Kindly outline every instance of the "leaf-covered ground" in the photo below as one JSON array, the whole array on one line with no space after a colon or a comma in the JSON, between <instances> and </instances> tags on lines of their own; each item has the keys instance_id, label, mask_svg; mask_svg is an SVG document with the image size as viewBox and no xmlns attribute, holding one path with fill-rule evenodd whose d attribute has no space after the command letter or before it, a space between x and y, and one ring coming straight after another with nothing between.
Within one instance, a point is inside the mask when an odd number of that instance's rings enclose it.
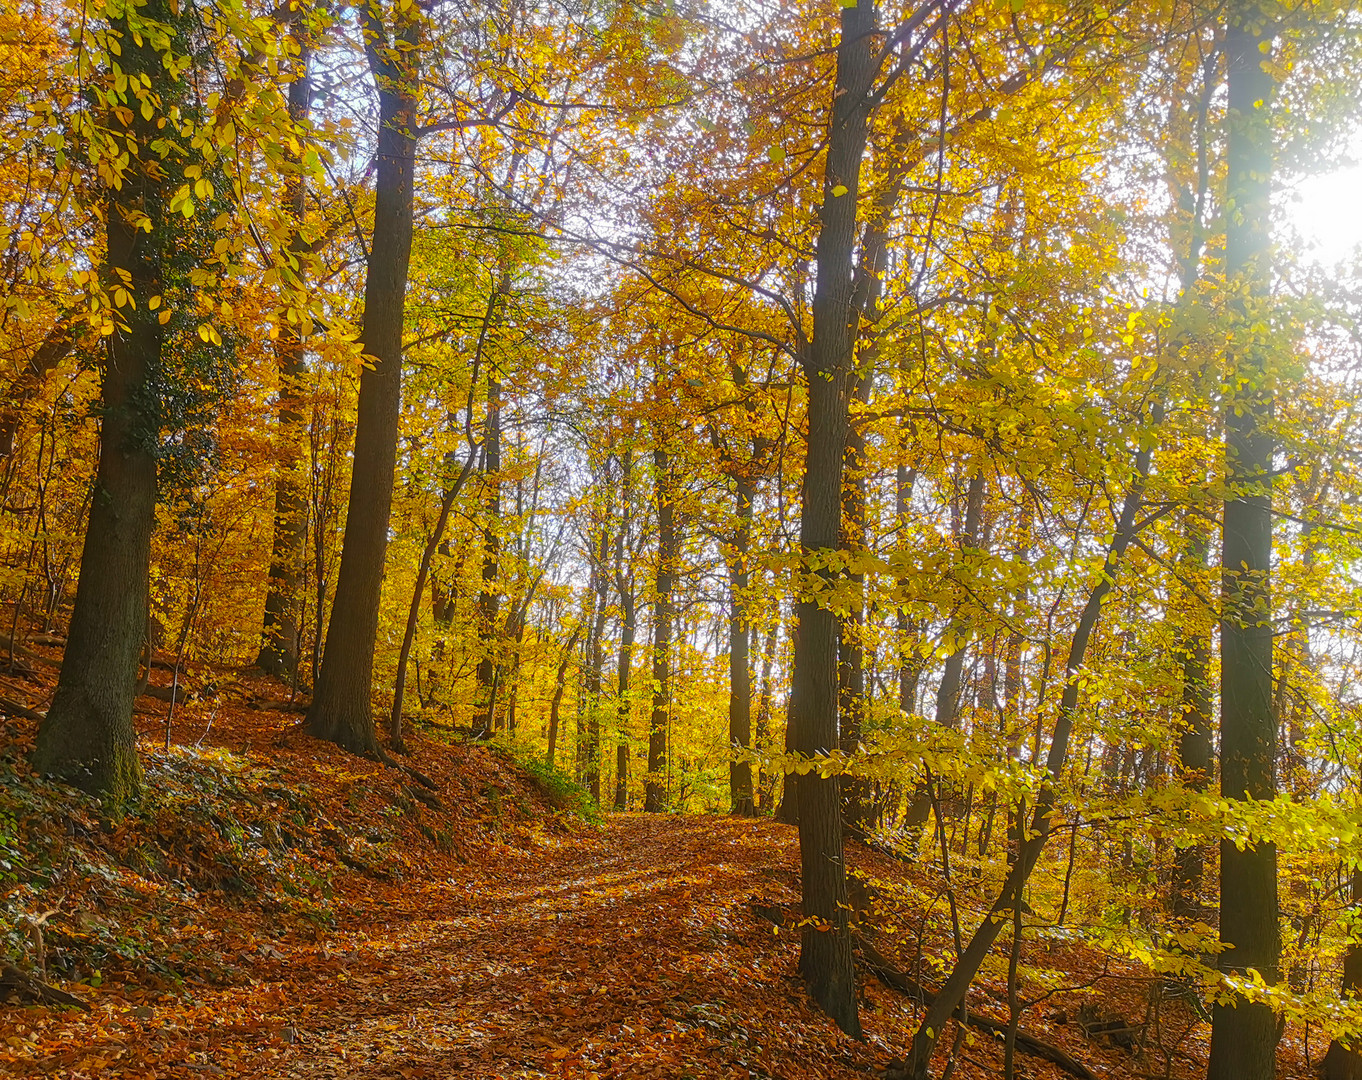
<instances>
[{"instance_id":1,"label":"leaf-covered ground","mask_svg":"<svg viewBox=\"0 0 1362 1080\"><path fill-rule=\"evenodd\" d=\"M436 788L301 736L295 715L227 706L204 736L204 716L189 709L175 738L203 746L155 751L150 713L143 748L154 790L145 812L112 826L74 795L34 785L21 762L32 727L8 720L7 814L33 810L36 819L18 823L19 847L53 861L44 875L19 875L5 887L7 911L53 910L44 926L49 978L91 1003L89 1014L32 1005L0 1006L0 1072L14 1076L391 1078L468 1077L848 1078L878 1075L906 1045L919 1015L913 1000L864 978L865 1043L846 1039L808 1003L797 977L798 857L795 830L773 823L710 817L615 815L598 827L555 807L551 793L497 751L418 739L415 759ZM1148 976L1078 949L1036 944L1027 959L1056 974L1053 988L1024 987L1024 1029L1063 1047L1100 1077L1204 1075L1207 1028L1185 1004L1151 995ZM851 864L875 882L865 932L884 955L933 983L935 943L919 957L914 944L922 923L905 865L857 848ZM959 1043L955 1077L998 1076L1002 1054L996 1040L980 1032ZM1140 1054L1084 1033L1081 1016L1119 1016L1141 1023ZM972 1008L1001 1019L1007 1012L997 978L976 988ZM1283 1075L1308 1076L1294 1030L1282 1046ZM1062 1077L1055 1065L1021 1056L1018 1077ZM22 960L26 941L20 928L10 942L10 955Z\"/></svg>"}]
</instances>

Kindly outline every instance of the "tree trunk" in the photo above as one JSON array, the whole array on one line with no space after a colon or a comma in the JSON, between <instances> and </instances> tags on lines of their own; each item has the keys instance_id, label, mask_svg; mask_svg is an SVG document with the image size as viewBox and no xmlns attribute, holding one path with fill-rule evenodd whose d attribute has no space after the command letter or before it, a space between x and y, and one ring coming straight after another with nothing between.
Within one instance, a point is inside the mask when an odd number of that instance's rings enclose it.
<instances>
[{"instance_id":1,"label":"tree trunk","mask_svg":"<svg viewBox=\"0 0 1362 1080\"><path fill-rule=\"evenodd\" d=\"M1362 1080L1362 1050L1353 1043L1345 1043L1335 1039L1330 1044L1321 1068L1323 1080ZM1354 999L1362 995L1362 942L1358 942L1356 933L1352 931L1345 955L1340 997L1344 999ZM1353 912L1362 904L1362 868L1353 867L1350 884Z\"/></svg>"},{"instance_id":2,"label":"tree trunk","mask_svg":"<svg viewBox=\"0 0 1362 1080\"><path fill-rule=\"evenodd\" d=\"M614 808L622 812L627 809L629 778L629 732L631 725L632 708L629 696L632 672L632 654L636 633L636 602L632 569L627 566L632 500L632 481L633 459L631 450L626 446L621 455L621 523L616 540L615 563L616 587L619 593L621 608L621 634L617 670L616 778Z\"/></svg>"},{"instance_id":3,"label":"tree trunk","mask_svg":"<svg viewBox=\"0 0 1362 1080\"><path fill-rule=\"evenodd\" d=\"M658 525L658 544L653 625L653 658L652 667L653 689L649 731L648 774L645 784L645 812L660 813L666 806L666 783L665 774L671 691L671 654L674 613L673 588L679 545L675 515L675 481L671 457L666 449L660 446L653 451Z\"/></svg>"},{"instance_id":4,"label":"tree trunk","mask_svg":"<svg viewBox=\"0 0 1362 1080\"><path fill-rule=\"evenodd\" d=\"M1194 791L1205 791L1213 775L1212 718L1213 694L1209 679L1211 653L1209 631L1195 611L1185 610L1181 615L1180 648L1182 663L1182 728L1178 744L1178 765L1182 784ZM1187 922L1205 919L1201 898L1206 850L1200 845L1192 844L1175 850L1172 909L1176 917ZM1188 547L1186 561L1195 579L1204 570L1209 548L1205 527L1198 519L1189 517L1185 528ZM1200 604L1195 596L1187 596L1188 605Z\"/></svg>"},{"instance_id":5,"label":"tree trunk","mask_svg":"<svg viewBox=\"0 0 1362 1080\"><path fill-rule=\"evenodd\" d=\"M304 342L306 243L300 233L306 207L306 184L299 151L286 150L286 199L290 236L281 267L286 284L284 309L279 316L279 336L274 346L279 385L277 409L275 502L269 584L264 610L257 666L267 674L286 680L295 677L299 660L298 594L300 569L305 555L307 498L299 470L303 432L302 380L306 373ZM311 100L310 49L300 42L297 76L290 85L288 103L290 123L298 131L308 122Z\"/></svg>"},{"instance_id":6,"label":"tree trunk","mask_svg":"<svg viewBox=\"0 0 1362 1080\"><path fill-rule=\"evenodd\" d=\"M121 806L136 797L143 786L132 718L139 655L147 629L150 549L158 490L154 449L159 434L152 383L161 365L165 333L148 300L163 293L162 262L170 231L165 219L165 172L151 145L159 137L154 122L161 94L171 94L161 53L148 39L134 34L125 17L113 20L125 43L118 63L133 83L143 73L151 80L144 100L153 104L152 119L144 118L136 93L125 94L105 119L110 131L138 152L121 175L119 186L104 191L109 291L126 286L133 302L118 309L102 372L100 454L69 634L55 696L38 733L33 767ZM164 0L152 0L139 16L169 22L173 17ZM144 231L135 224L143 215L151 227Z\"/></svg>"},{"instance_id":7,"label":"tree trunk","mask_svg":"<svg viewBox=\"0 0 1362 1080\"><path fill-rule=\"evenodd\" d=\"M389 719L389 748L396 753L405 753L402 723L407 671L418 622L421 603L435 553L444 542L444 534L454 505L471 471L475 451L471 451L458 476L445 492L434 528L424 547L409 607L402 644L400 648L394 687L393 704Z\"/></svg>"},{"instance_id":8,"label":"tree trunk","mask_svg":"<svg viewBox=\"0 0 1362 1080\"><path fill-rule=\"evenodd\" d=\"M737 522L729 565L730 605L729 628L729 745L732 753L751 751L751 682L750 649L751 628L747 608L747 593L750 582L749 556L755 483L749 474L743 473L735 477L736 495L735 513ZM751 817L755 812L751 761L734 759L730 764L730 797L732 814Z\"/></svg>"},{"instance_id":9,"label":"tree trunk","mask_svg":"<svg viewBox=\"0 0 1362 1080\"><path fill-rule=\"evenodd\" d=\"M967 650L963 637L969 627L964 623L954 619L945 632L952 642L952 651L946 658L935 700L935 722L942 727L955 729L959 722L959 706L964 662ZM980 466L972 474L967 488L965 520L957 544L962 552L977 546L981 520L985 483L983 470ZM906 824L914 826L924 825L931 812L931 795L920 783L906 814Z\"/></svg>"},{"instance_id":10,"label":"tree trunk","mask_svg":"<svg viewBox=\"0 0 1362 1080\"><path fill-rule=\"evenodd\" d=\"M551 700L548 721L546 761L550 767L554 767L560 728L560 714L561 702L565 692L567 672L582 625L578 624L573 630L562 651L556 674L555 689Z\"/></svg>"},{"instance_id":11,"label":"tree trunk","mask_svg":"<svg viewBox=\"0 0 1362 1080\"><path fill-rule=\"evenodd\" d=\"M862 739L862 722L867 703L864 641L866 620L864 572L854 565L845 576L854 593L851 607L839 626L838 655L840 748L848 757L855 756ZM844 477L841 492L841 541L843 549L852 557L864 552L866 527L866 450L864 437L859 431L849 428L844 453ZM840 778L843 824L853 835L864 836L870 810L869 787L866 780L850 775ZM871 372L863 369L856 377L854 395L861 404L868 404L871 387Z\"/></svg>"},{"instance_id":12,"label":"tree trunk","mask_svg":"<svg viewBox=\"0 0 1362 1080\"><path fill-rule=\"evenodd\" d=\"M591 585L595 594L594 619L589 629L586 650L586 666L584 674L585 731L579 730L579 761L582 782L599 805L601 790L601 691L604 667L604 636L609 613L609 578L606 560L609 547L609 516L600 526L599 541L594 554Z\"/></svg>"},{"instance_id":13,"label":"tree trunk","mask_svg":"<svg viewBox=\"0 0 1362 1080\"><path fill-rule=\"evenodd\" d=\"M68 319L62 318L53 327L35 349L18 375L0 397L0 458L7 458L14 453L15 439L24 415L24 411L41 392L52 372L74 349L76 342L76 329Z\"/></svg>"},{"instance_id":14,"label":"tree trunk","mask_svg":"<svg viewBox=\"0 0 1362 1080\"><path fill-rule=\"evenodd\" d=\"M870 49L876 22L873 0L862 0L854 7L843 7L816 255L816 281L813 302L813 337L802 356L808 388L808 445L802 492L800 543L809 571L829 581L834 577L823 559L839 547L843 461L848 428L848 400L859 317L853 302L853 252L862 161L866 145L874 67ZM848 922L839 778L810 770L795 779L798 804L804 918L799 969L811 995L845 1033L860 1038L854 966ZM804 587L799 596L789 718L790 748L807 758L827 754L838 746L837 617Z\"/></svg>"},{"instance_id":15,"label":"tree trunk","mask_svg":"<svg viewBox=\"0 0 1362 1080\"><path fill-rule=\"evenodd\" d=\"M1254 0L1233 0L1227 13L1228 115L1226 201L1235 211L1226 216L1225 276L1235 325L1229 340L1225 449L1228 494L1224 505L1221 647L1221 794L1226 800L1263 800L1275 797L1276 720L1272 708L1273 650L1270 577L1272 436L1268 427L1272 411L1268 333L1254 328L1267 320L1270 285L1270 195L1273 159L1271 127L1273 80L1263 65L1271 62L1268 14ZM1277 981L1280 952L1275 844L1241 849L1226 839L1221 843L1220 970L1240 977L1255 969L1269 985ZM1268 1080L1275 1075L1276 1019L1269 1005L1242 1001L1214 1006L1208 1080Z\"/></svg>"},{"instance_id":16,"label":"tree trunk","mask_svg":"<svg viewBox=\"0 0 1362 1080\"><path fill-rule=\"evenodd\" d=\"M380 110L373 242L368 263L360 341L366 362L360 376L354 458L343 546L325 652L305 726L307 733L333 742L353 752L369 756L379 755L372 710L371 688L400 420L402 344L406 288L412 240L418 26L416 9L402 9L392 20L398 40L390 43L373 7L363 9L368 62L378 84Z\"/></svg>"},{"instance_id":17,"label":"tree trunk","mask_svg":"<svg viewBox=\"0 0 1362 1080\"><path fill-rule=\"evenodd\" d=\"M636 607L635 598L631 590L623 590L621 594L622 619L618 666L617 713L616 779L614 808L619 811L627 810L628 803L629 753L628 731L630 724L631 706L629 697L632 667L632 653L636 632Z\"/></svg>"},{"instance_id":18,"label":"tree trunk","mask_svg":"<svg viewBox=\"0 0 1362 1080\"><path fill-rule=\"evenodd\" d=\"M1081 690L1081 678L1089 644L1101 614L1102 605L1113 584L1116 571L1136 533L1136 516L1143 502L1152 451L1146 448L1136 454L1135 480L1126 495L1104 563L1082 611L1066 658L1064 684L1053 738L1046 760L1046 781L1037 798L1029 828L996 899L957 960L956 965L916 1031L910 1051L908 1072L912 1080L927 1080L931 1054L946 1024L961 1006L971 984L1014 906L1020 903L1024 887L1048 839L1052 827L1057 785L1065 764Z\"/></svg>"},{"instance_id":19,"label":"tree trunk","mask_svg":"<svg viewBox=\"0 0 1362 1080\"><path fill-rule=\"evenodd\" d=\"M493 734L496 726L495 703L499 664L498 622L501 596L498 584L501 538L500 472L501 468L501 385L493 365L489 370L483 453L484 510L486 517L483 534L482 584L477 605L479 657L476 671L475 711L473 727L475 733Z\"/></svg>"},{"instance_id":20,"label":"tree trunk","mask_svg":"<svg viewBox=\"0 0 1362 1080\"><path fill-rule=\"evenodd\" d=\"M777 643L777 626L773 625L767 632L762 652L762 663L755 730L755 744L758 751L764 753L769 752L773 694L772 687L772 671ZM769 812L774 786L773 781L763 767L758 776L756 788L756 813L761 814Z\"/></svg>"}]
</instances>

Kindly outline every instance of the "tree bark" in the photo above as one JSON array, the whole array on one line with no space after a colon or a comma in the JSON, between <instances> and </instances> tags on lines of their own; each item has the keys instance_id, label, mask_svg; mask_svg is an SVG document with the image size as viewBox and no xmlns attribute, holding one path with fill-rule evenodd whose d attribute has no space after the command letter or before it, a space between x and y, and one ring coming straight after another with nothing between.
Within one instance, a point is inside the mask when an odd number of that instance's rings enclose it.
<instances>
[{"instance_id":1,"label":"tree bark","mask_svg":"<svg viewBox=\"0 0 1362 1080\"><path fill-rule=\"evenodd\" d=\"M548 721L546 761L550 767L554 767L560 728L560 716L561 702L565 691L567 673L581 628L579 623L573 630L562 650L556 676L554 693L551 700Z\"/></svg>"},{"instance_id":2,"label":"tree bark","mask_svg":"<svg viewBox=\"0 0 1362 1080\"><path fill-rule=\"evenodd\" d=\"M729 566L729 737L730 751L735 753L751 751L751 671L750 648L751 630L747 607L747 594L750 582L749 562L755 482L745 470L735 477L735 506L736 526ZM733 759L729 769L731 812L742 817L755 814L751 761Z\"/></svg>"},{"instance_id":3,"label":"tree bark","mask_svg":"<svg viewBox=\"0 0 1362 1080\"><path fill-rule=\"evenodd\" d=\"M658 529L658 546L653 623L652 664L653 689L649 731L648 774L645 784L645 812L659 813L666 808L665 772L668 728L671 703L671 670L670 657L673 633L675 568L679 551L679 544L675 514L675 478L671 456L664 447L659 446L653 451Z\"/></svg>"},{"instance_id":4,"label":"tree bark","mask_svg":"<svg viewBox=\"0 0 1362 1080\"><path fill-rule=\"evenodd\" d=\"M852 605L839 626L838 656L840 748L848 757L855 756L862 739L862 724L867 704L864 639L866 621L864 572L853 565L845 576L854 591ZM862 433L849 427L844 454L841 514L841 540L843 549L853 558L864 552L866 537L866 445ZM841 777L841 799L844 826L854 836L865 836L870 810L869 786L864 779L851 775ZM863 405L868 403L872 383L870 371L863 367L855 379L854 398ZM866 358L865 366L873 362Z\"/></svg>"},{"instance_id":5,"label":"tree bark","mask_svg":"<svg viewBox=\"0 0 1362 1080\"><path fill-rule=\"evenodd\" d=\"M100 453L69 634L55 696L37 735L33 767L102 797L116 807L139 796L143 782L132 717L139 656L147 628L150 549L158 491L155 448L160 431L152 382L161 366L165 332L148 302L164 290L162 260L169 240L165 208L165 169L155 158L156 118L146 119L134 93L105 117L110 131L135 152L116 187L104 192L109 292L126 287L133 303L116 309L114 329L102 367ZM145 74L150 80L146 100L159 104L161 94L170 95L167 72L160 53L147 38L134 33L126 16L113 20L125 43L118 64L133 79ZM150 0L139 16L170 22L174 16L163 0ZM137 226L143 215L151 227L147 231Z\"/></svg>"},{"instance_id":6,"label":"tree bark","mask_svg":"<svg viewBox=\"0 0 1362 1080\"><path fill-rule=\"evenodd\" d=\"M959 722L959 703L967 645L960 639L968 628L960 620L953 620L946 632L953 640L953 649L945 661L935 700L935 722L940 726L955 729ZM972 474L967 488L965 519L958 543L962 553L978 544L985 484L983 469L979 466ZM924 786L920 784L908 809L905 820L908 825L921 826L926 822L931 812L931 796Z\"/></svg>"},{"instance_id":7,"label":"tree bark","mask_svg":"<svg viewBox=\"0 0 1362 1080\"><path fill-rule=\"evenodd\" d=\"M632 672L632 655L636 634L637 618L632 569L627 566L632 499L633 454L626 445L621 455L621 524L616 540L615 563L616 587L619 593L621 609L621 633L617 667L616 742L616 777L614 808L622 812L627 809L629 780L629 731L631 726L632 704L629 696Z\"/></svg>"},{"instance_id":8,"label":"tree bark","mask_svg":"<svg viewBox=\"0 0 1362 1080\"><path fill-rule=\"evenodd\" d=\"M1273 160L1270 104L1274 80L1264 66L1270 62L1270 16L1255 0L1234 0L1227 11L1228 119L1226 202L1234 211L1226 215L1225 279L1231 294L1232 327L1227 354L1229 395L1225 410L1227 493L1224 509L1221 644L1221 794L1226 800L1263 800L1275 797L1276 720L1272 706L1273 671L1272 598L1270 581L1272 435L1269 342L1257 326L1265 321L1270 289L1270 200ZM1275 844L1265 843L1242 850L1229 840L1221 841L1220 970L1239 977L1255 969L1269 985L1277 980L1280 951ZM1207 1080L1267 1080L1274 1076L1278 1026L1269 1005L1243 1001L1214 1007Z\"/></svg>"},{"instance_id":9,"label":"tree bark","mask_svg":"<svg viewBox=\"0 0 1362 1080\"><path fill-rule=\"evenodd\" d=\"M416 8L401 9L390 22L396 38L391 41L374 5L362 9L368 63L379 87L379 118L374 236L366 273L365 302L360 338L365 365L361 371L353 468L342 553L323 660L305 726L307 733L368 757L379 755L371 702L372 677L400 421L402 344L406 289L413 231L418 15Z\"/></svg>"},{"instance_id":10,"label":"tree bark","mask_svg":"<svg viewBox=\"0 0 1362 1080\"><path fill-rule=\"evenodd\" d=\"M305 557L307 501L303 480L299 472L304 419L301 382L306 374L303 327L307 245L301 233L306 203L306 183L299 151L285 150L285 200L290 220L290 237L282 264L286 301L279 319L279 335L274 347L279 386L275 448L277 464L270 573L256 665L267 674L290 680L296 675L299 659L298 593L300 570ZM300 132L308 121L311 101L310 49L300 41L297 76L289 86L288 108L291 125Z\"/></svg>"},{"instance_id":11,"label":"tree bark","mask_svg":"<svg viewBox=\"0 0 1362 1080\"><path fill-rule=\"evenodd\" d=\"M400 648L394 687L393 703L389 718L389 748L396 753L405 753L402 719L407 671L418 622L421 603L435 553L444 541L444 533L457 498L471 472L475 451L471 450L459 474L445 492L434 528L424 547L409 607L402 644Z\"/></svg>"},{"instance_id":12,"label":"tree bark","mask_svg":"<svg viewBox=\"0 0 1362 1080\"><path fill-rule=\"evenodd\" d=\"M483 531L483 560L481 570L481 585L477 608L479 658L476 671L475 712L473 723L474 733L493 733L496 727L495 702L499 668L498 622L501 596L498 583L501 541L501 510L500 487L501 453L501 384L493 365L489 370L483 449L483 499L486 518Z\"/></svg>"},{"instance_id":13,"label":"tree bark","mask_svg":"<svg viewBox=\"0 0 1362 1080\"><path fill-rule=\"evenodd\" d=\"M584 729L579 730L578 754L580 779L599 805L601 790L601 695L604 667L604 636L609 613L609 576L606 562L610 544L609 509L607 509L591 559L592 563L591 587L594 594L594 617L589 628L586 649L583 695L586 712Z\"/></svg>"},{"instance_id":14,"label":"tree bark","mask_svg":"<svg viewBox=\"0 0 1362 1080\"><path fill-rule=\"evenodd\" d=\"M1213 694L1209 679L1211 654L1209 631L1195 611L1185 611L1181 616L1180 647L1182 666L1182 727L1177 748L1179 773L1182 784L1194 791L1203 791L1209 786L1213 773L1212 720ZM1201 845L1192 844L1176 849L1173 869L1172 910L1176 917L1187 922L1203 919L1205 915L1201 898L1206 850ZM1186 528L1187 549L1185 562L1194 576L1199 577L1205 566L1210 544L1204 528L1197 519L1189 517ZM1188 597L1188 605L1198 604L1196 597Z\"/></svg>"},{"instance_id":15,"label":"tree bark","mask_svg":"<svg viewBox=\"0 0 1362 1080\"><path fill-rule=\"evenodd\" d=\"M854 302L853 260L860 175L866 144L875 66L870 52L876 23L874 0L860 0L856 7L843 7L817 246L812 339L802 357L808 388L808 442L802 493L800 543L809 576L831 582L834 575L823 560L839 546L844 452L848 428L849 389L859 317ZM812 997L847 1035L861 1037L852 949L848 925L839 777L809 770L796 778L804 917L799 970ZM825 755L838 746L837 616L819 602L811 585L804 585L799 595L789 719L790 749L807 758Z\"/></svg>"},{"instance_id":16,"label":"tree bark","mask_svg":"<svg viewBox=\"0 0 1362 1080\"><path fill-rule=\"evenodd\" d=\"M767 632L762 652L762 663L755 730L755 744L758 751L764 753L769 751L773 700L772 673L777 643L777 626L773 625ZM764 768L759 773L756 786L756 813L761 814L768 813L773 793L773 781Z\"/></svg>"},{"instance_id":17,"label":"tree bark","mask_svg":"<svg viewBox=\"0 0 1362 1080\"><path fill-rule=\"evenodd\" d=\"M1362 1049L1354 1042L1344 1042L1336 1039L1331 1041L1321 1068L1323 1080L1362 1080ZM1350 934L1350 940L1345 953L1340 997L1344 999L1354 999L1362 995L1362 943L1357 940L1355 934ZM1352 905L1354 912L1362 902L1362 868L1353 867L1350 884Z\"/></svg>"}]
</instances>

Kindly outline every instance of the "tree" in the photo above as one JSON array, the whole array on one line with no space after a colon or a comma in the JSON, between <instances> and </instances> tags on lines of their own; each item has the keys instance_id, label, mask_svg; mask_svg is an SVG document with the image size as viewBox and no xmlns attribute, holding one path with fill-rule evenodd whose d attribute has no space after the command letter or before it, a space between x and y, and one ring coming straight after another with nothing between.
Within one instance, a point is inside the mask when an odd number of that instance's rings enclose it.
<instances>
[{"instance_id":1,"label":"tree","mask_svg":"<svg viewBox=\"0 0 1362 1080\"><path fill-rule=\"evenodd\" d=\"M808 438L801 501L800 545L811 577L831 580L832 572L820 561L839 547L844 456L848 427L849 394L859 316L853 301L853 257L858 189L872 103L871 90L876 71L871 52L876 19L873 0L860 0L856 6L842 9L816 262L812 339L802 358L808 385ZM796 780L805 924L801 938L800 972L812 996L846 1033L860 1037L851 941L848 925L839 779L810 769ZM797 622L789 714L789 749L811 759L838 747L837 616L805 586L797 603Z\"/></svg>"},{"instance_id":2,"label":"tree","mask_svg":"<svg viewBox=\"0 0 1362 1080\"><path fill-rule=\"evenodd\" d=\"M1276 794L1276 718L1273 708L1273 636L1271 580L1273 439L1269 427L1272 409L1272 342L1266 330L1271 268L1272 100L1275 82L1269 70L1273 15L1255 0L1236 0L1227 8L1225 38L1228 78L1225 274L1232 324L1226 361L1229 392L1225 412L1226 494L1223 527L1221 647L1221 794L1229 800L1268 800ZM1241 979L1254 970L1269 984L1277 980L1279 951L1276 845L1266 841L1243 849L1227 838L1221 841L1220 971ZM1278 1024L1269 1004L1242 999L1214 1006L1208 1080L1254 1080L1274 1077Z\"/></svg>"},{"instance_id":3,"label":"tree","mask_svg":"<svg viewBox=\"0 0 1362 1080\"><path fill-rule=\"evenodd\" d=\"M170 4L153 0L110 13L110 68L103 88L110 106L91 149L103 179L106 238L106 282L111 328L101 365L102 413L99 462L66 652L54 700L39 731L33 764L39 771L61 777L118 805L139 795L143 776L136 752L132 713L138 661L147 627L150 547L158 495L156 449L160 423L151 386L161 364L166 332L150 301L163 293L168 236L167 205L174 177L161 163L170 153L163 142L158 153L155 115L177 96L171 64L186 48ZM147 82L114 76L114 63L126 75L145 76ZM127 167L119 168L119 153L129 149Z\"/></svg>"},{"instance_id":4,"label":"tree","mask_svg":"<svg viewBox=\"0 0 1362 1080\"><path fill-rule=\"evenodd\" d=\"M654 479L658 532L653 611L652 670L653 690L649 729L648 762L644 808L648 813L658 813L666 808L667 791L665 773L667 765L668 733L670 723L674 605L673 595L680 544L676 513L677 480L673 467L672 454L662 441L665 436L659 431L658 442L653 451Z\"/></svg>"},{"instance_id":5,"label":"tree","mask_svg":"<svg viewBox=\"0 0 1362 1080\"><path fill-rule=\"evenodd\" d=\"M279 334L274 347L279 384L275 443L278 457L269 586L265 603L257 665L268 674L281 678L294 678L299 663L298 594L299 572L305 556L307 504L300 473L303 427L302 380L306 373L304 326L311 321L300 298L304 295L309 245L303 235L307 191L302 152L288 148L285 157L285 200L289 236L279 262L286 300L279 321ZM294 128L303 133L309 121L312 92L310 73L311 46L297 29L291 37L297 49L295 74L288 91L288 115Z\"/></svg>"},{"instance_id":6,"label":"tree","mask_svg":"<svg viewBox=\"0 0 1362 1080\"><path fill-rule=\"evenodd\" d=\"M401 400L402 333L413 227L420 15L412 6L396 8L385 24L376 0L361 9L367 61L378 86L379 116L373 240L367 264L360 346L365 360L360 383L353 466L343 548L323 660L305 724L307 732L360 754L379 755L371 702L373 668L396 460Z\"/></svg>"}]
</instances>

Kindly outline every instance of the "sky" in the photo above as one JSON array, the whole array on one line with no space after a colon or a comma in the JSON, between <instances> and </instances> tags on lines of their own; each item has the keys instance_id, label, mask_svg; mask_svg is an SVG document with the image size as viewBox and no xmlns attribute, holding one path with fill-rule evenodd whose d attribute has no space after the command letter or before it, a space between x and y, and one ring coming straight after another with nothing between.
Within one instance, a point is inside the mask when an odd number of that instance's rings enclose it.
<instances>
[{"instance_id":1,"label":"sky","mask_svg":"<svg viewBox=\"0 0 1362 1080\"><path fill-rule=\"evenodd\" d=\"M1287 217L1310 247L1306 257L1325 265L1332 265L1348 258L1362 242L1362 165L1353 165L1302 180L1287 197Z\"/></svg>"}]
</instances>

